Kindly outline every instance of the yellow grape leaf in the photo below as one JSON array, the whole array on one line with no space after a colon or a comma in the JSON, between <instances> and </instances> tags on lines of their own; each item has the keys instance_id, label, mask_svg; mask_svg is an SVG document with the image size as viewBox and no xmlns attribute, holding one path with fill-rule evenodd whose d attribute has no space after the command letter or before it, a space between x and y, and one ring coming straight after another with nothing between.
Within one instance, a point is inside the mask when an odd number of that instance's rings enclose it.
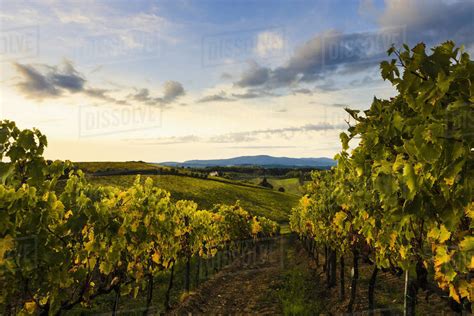
<instances>
[{"instance_id":1,"label":"yellow grape leaf","mask_svg":"<svg viewBox=\"0 0 474 316\"><path fill-rule=\"evenodd\" d=\"M445 247L444 246L440 246L438 247L437 248L436 255L434 260L435 266L439 266L450 261L450 256L447 252Z\"/></svg>"},{"instance_id":2,"label":"yellow grape leaf","mask_svg":"<svg viewBox=\"0 0 474 316\"><path fill-rule=\"evenodd\" d=\"M467 252L474 250L474 237L472 236L466 236L460 243L459 245L461 250Z\"/></svg>"},{"instance_id":3,"label":"yellow grape leaf","mask_svg":"<svg viewBox=\"0 0 474 316\"><path fill-rule=\"evenodd\" d=\"M452 282L457 275L456 271L452 268L448 266L449 267L445 267L446 272L445 273L445 280L449 282Z\"/></svg>"},{"instance_id":4,"label":"yellow grape leaf","mask_svg":"<svg viewBox=\"0 0 474 316\"><path fill-rule=\"evenodd\" d=\"M14 244L13 239L10 235L6 235L3 239L0 240L0 264L3 263L5 253L13 248Z\"/></svg>"},{"instance_id":5,"label":"yellow grape leaf","mask_svg":"<svg viewBox=\"0 0 474 316\"><path fill-rule=\"evenodd\" d=\"M73 214L72 210L70 210L66 212L64 216L65 219L69 219Z\"/></svg>"},{"instance_id":6,"label":"yellow grape leaf","mask_svg":"<svg viewBox=\"0 0 474 316\"><path fill-rule=\"evenodd\" d=\"M363 219L366 220L369 218L369 214L365 211L363 211L362 214Z\"/></svg>"},{"instance_id":7,"label":"yellow grape leaf","mask_svg":"<svg viewBox=\"0 0 474 316\"><path fill-rule=\"evenodd\" d=\"M25 302L24 306L25 310L29 313L27 314L34 314L36 310L37 306L35 302L33 301L28 301L30 302Z\"/></svg>"},{"instance_id":8,"label":"yellow grape leaf","mask_svg":"<svg viewBox=\"0 0 474 316\"><path fill-rule=\"evenodd\" d=\"M474 280L471 280L471 284L464 280L460 280L458 287L459 292L461 297L466 297L470 302L471 298L471 291L473 290L474 286Z\"/></svg>"},{"instance_id":9,"label":"yellow grape leaf","mask_svg":"<svg viewBox=\"0 0 474 316\"><path fill-rule=\"evenodd\" d=\"M474 219L474 202L471 203L466 207L465 212L468 217L472 219Z\"/></svg>"},{"instance_id":10,"label":"yellow grape leaf","mask_svg":"<svg viewBox=\"0 0 474 316\"><path fill-rule=\"evenodd\" d=\"M251 227L252 233L253 235L257 235L262 229L259 222L256 221L254 217L254 221L253 219Z\"/></svg>"},{"instance_id":11,"label":"yellow grape leaf","mask_svg":"<svg viewBox=\"0 0 474 316\"><path fill-rule=\"evenodd\" d=\"M43 305L47 304L49 297L47 296L44 297L39 300L39 302L42 306Z\"/></svg>"},{"instance_id":12,"label":"yellow grape leaf","mask_svg":"<svg viewBox=\"0 0 474 316\"><path fill-rule=\"evenodd\" d=\"M435 273L434 275L435 279L438 283L441 289L445 289L447 285L444 274L441 272L439 268L437 270L435 267Z\"/></svg>"},{"instance_id":13,"label":"yellow grape leaf","mask_svg":"<svg viewBox=\"0 0 474 316\"><path fill-rule=\"evenodd\" d=\"M452 186L454 183L455 177L450 177L448 178L444 178L445 183L449 186Z\"/></svg>"},{"instance_id":14,"label":"yellow grape leaf","mask_svg":"<svg viewBox=\"0 0 474 316\"><path fill-rule=\"evenodd\" d=\"M439 242L443 243L450 238L451 234L446 228L444 225L441 225L439 233Z\"/></svg>"},{"instance_id":15,"label":"yellow grape leaf","mask_svg":"<svg viewBox=\"0 0 474 316\"><path fill-rule=\"evenodd\" d=\"M89 241L84 244L84 249L89 252L91 252L93 250L94 246L94 239L90 239Z\"/></svg>"},{"instance_id":16,"label":"yellow grape leaf","mask_svg":"<svg viewBox=\"0 0 474 316\"><path fill-rule=\"evenodd\" d=\"M404 260L406 257L407 251L405 247L402 245L399 250L401 256Z\"/></svg>"},{"instance_id":17,"label":"yellow grape leaf","mask_svg":"<svg viewBox=\"0 0 474 316\"><path fill-rule=\"evenodd\" d=\"M84 236L86 235L88 230L88 226L86 225L85 225L82 230L83 231L81 231Z\"/></svg>"},{"instance_id":18,"label":"yellow grape leaf","mask_svg":"<svg viewBox=\"0 0 474 316\"><path fill-rule=\"evenodd\" d=\"M132 232L136 232L139 225L139 222L134 222L130 225L130 229Z\"/></svg>"},{"instance_id":19,"label":"yellow grape leaf","mask_svg":"<svg viewBox=\"0 0 474 316\"><path fill-rule=\"evenodd\" d=\"M474 269L474 256L471 256L471 260L469 268L472 269Z\"/></svg>"},{"instance_id":20,"label":"yellow grape leaf","mask_svg":"<svg viewBox=\"0 0 474 316\"><path fill-rule=\"evenodd\" d=\"M397 236L397 231L396 233L395 231L391 233L390 238L390 247L392 250L395 246L395 244Z\"/></svg>"},{"instance_id":21,"label":"yellow grape leaf","mask_svg":"<svg viewBox=\"0 0 474 316\"><path fill-rule=\"evenodd\" d=\"M158 217L159 221L163 222L163 220L164 222L166 218L165 214L160 214Z\"/></svg>"},{"instance_id":22,"label":"yellow grape leaf","mask_svg":"<svg viewBox=\"0 0 474 316\"><path fill-rule=\"evenodd\" d=\"M304 196L301 200L302 206L305 208L309 206L310 205L310 201L308 197L309 196Z\"/></svg>"},{"instance_id":23,"label":"yellow grape leaf","mask_svg":"<svg viewBox=\"0 0 474 316\"><path fill-rule=\"evenodd\" d=\"M437 228L439 227L433 227L428 233L427 237L430 238L437 240L439 236L440 232L441 231Z\"/></svg>"},{"instance_id":24,"label":"yellow grape leaf","mask_svg":"<svg viewBox=\"0 0 474 316\"><path fill-rule=\"evenodd\" d=\"M161 255L159 255L161 254L157 251L156 250L152 256L152 261L157 264L159 264Z\"/></svg>"},{"instance_id":25,"label":"yellow grape leaf","mask_svg":"<svg viewBox=\"0 0 474 316\"><path fill-rule=\"evenodd\" d=\"M344 220L347 218L347 214L344 212L341 211L336 213L333 221L338 227L342 227L343 225Z\"/></svg>"},{"instance_id":26,"label":"yellow grape leaf","mask_svg":"<svg viewBox=\"0 0 474 316\"><path fill-rule=\"evenodd\" d=\"M451 283L449 286L450 294L449 292L450 297L452 297L456 302L460 303L460 299L458 293L457 293L455 288Z\"/></svg>"}]
</instances>

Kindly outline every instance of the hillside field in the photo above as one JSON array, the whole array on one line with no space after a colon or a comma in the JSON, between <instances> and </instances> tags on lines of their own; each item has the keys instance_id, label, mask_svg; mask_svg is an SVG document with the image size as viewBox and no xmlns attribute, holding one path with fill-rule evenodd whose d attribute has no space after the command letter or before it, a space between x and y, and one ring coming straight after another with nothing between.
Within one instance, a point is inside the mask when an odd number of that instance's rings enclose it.
<instances>
[{"instance_id":1,"label":"hillside field","mask_svg":"<svg viewBox=\"0 0 474 316\"><path fill-rule=\"evenodd\" d=\"M165 166L159 166L144 162L138 161L118 162L114 162L104 161L102 162L74 162L74 166L82 170L86 173L91 173L109 171L113 170L116 171L144 170L156 170L161 168L170 169Z\"/></svg>"},{"instance_id":2,"label":"hillside field","mask_svg":"<svg viewBox=\"0 0 474 316\"><path fill-rule=\"evenodd\" d=\"M174 200L187 199L193 200L198 204L200 208L209 209L215 204L221 203L228 204L232 204L239 200L242 206L251 213L255 215L264 216L281 223L288 221L288 215L292 208L297 203L299 196L294 194L278 192L273 190L247 185L242 185L228 181L218 181L210 179L201 179L184 176L168 175L149 175L141 176L142 180L151 177L157 186L170 192ZM91 182L98 185L113 185L121 187L127 187L131 185L137 176L130 175L119 175L115 176L88 177Z\"/></svg>"},{"instance_id":3,"label":"hillside field","mask_svg":"<svg viewBox=\"0 0 474 316\"><path fill-rule=\"evenodd\" d=\"M305 184L310 181L305 181L303 186L301 185L298 178L279 178L267 177L267 181L272 185L274 190L278 190L280 187L284 188L285 192L301 196L304 195L305 189ZM254 178L248 181L248 182L256 185L262 181L263 177Z\"/></svg>"}]
</instances>

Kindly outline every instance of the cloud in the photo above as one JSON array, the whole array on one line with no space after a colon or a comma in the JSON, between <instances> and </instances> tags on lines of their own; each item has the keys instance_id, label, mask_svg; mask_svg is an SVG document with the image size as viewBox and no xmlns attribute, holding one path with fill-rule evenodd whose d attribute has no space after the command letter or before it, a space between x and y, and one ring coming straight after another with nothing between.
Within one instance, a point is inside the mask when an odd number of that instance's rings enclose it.
<instances>
[{"instance_id":1,"label":"cloud","mask_svg":"<svg viewBox=\"0 0 474 316\"><path fill-rule=\"evenodd\" d=\"M385 0L385 10L382 11L377 18L378 23L382 28L399 27L406 27L406 41L412 45L418 42L423 41L429 45L433 45L448 40L454 40L457 45L469 45L474 43L474 38L471 33L474 28L474 1L450 1L450 2L439 0Z\"/></svg>"},{"instance_id":2,"label":"cloud","mask_svg":"<svg viewBox=\"0 0 474 316\"><path fill-rule=\"evenodd\" d=\"M202 98L197 100L197 103L206 103L211 102L226 101L231 102L229 101L234 101L236 100L228 97L227 97L225 92L223 91L222 91L217 94L210 95L202 97Z\"/></svg>"},{"instance_id":3,"label":"cloud","mask_svg":"<svg viewBox=\"0 0 474 316\"><path fill-rule=\"evenodd\" d=\"M381 79L372 77L372 76L367 75L362 78L353 80L349 83L352 87L365 87L381 81L379 80Z\"/></svg>"},{"instance_id":4,"label":"cloud","mask_svg":"<svg viewBox=\"0 0 474 316\"><path fill-rule=\"evenodd\" d=\"M275 96L276 95L266 90L260 89L247 89L246 91L239 93L233 93L229 97L225 91L220 91L219 93L205 96L197 100L197 103L205 103L222 101L223 102L229 102L236 101L240 99L252 99L271 96Z\"/></svg>"},{"instance_id":5,"label":"cloud","mask_svg":"<svg viewBox=\"0 0 474 316\"><path fill-rule=\"evenodd\" d=\"M66 92L74 93L83 92L86 90L85 86L86 80L74 67L70 61L65 60L58 66L39 65L35 66L17 63L13 64L21 79L16 85L19 90L25 95L30 98L41 100L45 98L57 97L62 95ZM91 95L94 96L95 92L91 92Z\"/></svg>"},{"instance_id":6,"label":"cloud","mask_svg":"<svg viewBox=\"0 0 474 316\"><path fill-rule=\"evenodd\" d=\"M73 93L81 91L84 89L84 85L86 81L74 68L71 62L66 60L58 67L54 67L53 70L49 74L52 81L57 87L65 89Z\"/></svg>"},{"instance_id":7,"label":"cloud","mask_svg":"<svg viewBox=\"0 0 474 316\"><path fill-rule=\"evenodd\" d=\"M314 87L316 91L320 91L325 92L334 91L338 90L337 84L333 79L329 78L315 85L315 87Z\"/></svg>"},{"instance_id":8,"label":"cloud","mask_svg":"<svg viewBox=\"0 0 474 316\"><path fill-rule=\"evenodd\" d=\"M149 89L145 88L141 88L143 89L137 89L137 92L133 94L128 95L127 97L128 99L136 101L146 105L153 106L160 106L164 104L163 98L154 97L150 95Z\"/></svg>"},{"instance_id":9,"label":"cloud","mask_svg":"<svg viewBox=\"0 0 474 316\"><path fill-rule=\"evenodd\" d=\"M310 90L306 88L302 88L300 89L296 89L292 91L294 95L295 94L304 94L311 95L313 92Z\"/></svg>"},{"instance_id":10,"label":"cloud","mask_svg":"<svg viewBox=\"0 0 474 316\"><path fill-rule=\"evenodd\" d=\"M128 105L128 102L125 100L120 100L112 97L108 95L107 94L111 92L110 90L97 88L88 88L83 91L84 93L85 94L93 98L95 98L109 103L121 105Z\"/></svg>"},{"instance_id":11,"label":"cloud","mask_svg":"<svg viewBox=\"0 0 474 316\"><path fill-rule=\"evenodd\" d=\"M270 129L255 130L222 134L206 137L199 137L195 135L176 136L160 138L151 142L146 143L150 145L165 145L187 143L213 143L222 144L243 143L257 141L263 138L274 137L290 139L295 133L308 133L332 130L343 130L347 128L347 124L338 124L321 123L317 124L308 124L300 126Z\"/></svg>"},{"instance_id":12,"label":"cloud","mask_svg":"<svg viewBox=\"0 0 474 316\"><path fill-rule=\"evenodd\" d=\"M233 78L233 76L229 73L225 72L221 74L220 78L223 80L229 80Z\"/></svg>"},{"instance_id":13,"label":"cloud","mask_svg":"<svg viewBox=\"0 0 474 316\"><path fill-rule=\"evenodd\" d=\"M114 6L92 1L87 1L83 6L75 2L73 6L63 5L57 6L50 12L46 11L54 20L55 24L59 22L66 31L79 29L85 31L94 38L96 36L105 36L111 41L118 44L118 49L134 51L143 49L145 45L150 50L150 44L154 46L160 45L158 41L163 40L172 43L177 43L176 36L171 36L166 32L171 29L172 23L168 19L146 9L142 10L138 9L131 12L128 10L120 10L120 7ZM87 36L79 39L89 44ZM69 40L73 46L73 40Z\"/></svg>"},{"instance_id":14,"label":"cloud","mask_svg":"<svg viewBox=\"0 0 474 316\"><path fill-rule=\"evenodd\" d=\"M163 98L162 98L165 103L169 103L175 100L179 97L185 95L185 91L181 83L174 81L166 81L163 85Z\"/></svg>"},{"instance_id":15,"label":"cloud","mask_svg":"<svg viewBox=\"0 0 474 316\"><path fill-rule=\"evenodd\" d=\"M62 96L66 93L73 93L71 94L81 93L87 96L111 103L122 105L128 104L125 100L118 100L106 94L111 92L110 90L91 87L86 87L87 81L83 75L76 70L71 61L65 60L57 66L52 66L41 64L37 66L14 63L15 68L20 77L20 81L16 85L20 92L28 98L40 100Z\"/></svg>"},{"instance_id":16,"label":"cloud","mask_svg":"<svg viewBox=\"0 0 474 316\"><path fill-rule=\"evenodd\" d=\"M257 92L248 91L247 92L241 93L235 93L231 95L234 97L240 99L252 99L256 98L261 97L261 94L255 93Z\"/></svg>"},{"instance_id":17,"label":"cloud","mask_svg":"<svg viewBox=\"0 0 474 316\"><path fill-rule=\"evenodd\" d=\"M44 75L39 71L32 66L15 63L14 65L17 71L23 80L16 85L21 92L30 98L41 99L49 97L56 97L61 95L61 90L57 88L48 76Z\"/></svg>"},{"instance_id":18,"label":"cloud","mask_svg":"<svg viewBox=\"0 0 474 316\"><path fill-rule=\"evenodd\" d=\"M68 12L59 10L60 9L56 8L53 10L55 14L60 21L65 24L71 23L82 24L88 24L92 22L92 20L87 16L83 14L78 10L77 9L73 9Z\"/></svg>"},{"instance_id":19,"label":"cloud","mask_svg":"<svg viewBox=\"0 0 474 316\"><path fill-rule=\"evenodd\" d=\"M237 87L263 87L270 89L293 86L303 83L325 80L332 75L344 76L348 74L353 75L361 72L365 72L378 65L380 61L387 59L386 50L393 44L399 46L406 41L411 46L423 40L429 46L451 39L459 45L464 44L469 48L474 42L472 31L474 27L474 1L452 1L448 2L440 0L385 0L385 9L379 10L371 0L363 0L359 9L360 14L376 22L379 27L374 31L362 33L342 33L336 30L327 30L314 36L297 48L287 62L273 69L262 66L254 62L250 64L249 68L234 82ZM327 82L319 85L318 89L328 91L336 89L334 85Z\"/></svg>"},{"instance_id":20,"label":"cloud","mask_svg":"<svg viewBox=\"0 0 474 316\"><path fill-rule=\"evenodd\" d=\"M128 99L140 102L146 105L155 106L162 106L166 104L171 103L186 93L181 83L174 81L166 81L163 85L163 97L153 97L150 93L149 89L145 88L139 89L138 88L136 93L128 95Z\"/></svg>"},{"instance_id":21,"label":"cloud","mask_svg":"<svg viewBox=\"0 0 474 316\"><path fill-rule=\"evenodd\" d=\"M129 96L133 99L137 101L144 102L149 102L151 99L149 92L150 91L146 88L142 88L144 89L140 89L136 94Z\"/></svg>"},{"instance_id":22,"label":"cloud","mask_svg":"<svg viewBox=\"0 0 474 316\"><path fill-rule=\"evenodd\" d=\"M163 138L158 139L158 141L152 141L147 143L147 144L152 145L158 145L156 144L163 145L170 145L188 143L200 142L202 139L199 137L195 135L187 135L183 136L174 136Z\"/></svg>"},{"instance_id":23,"label":"cloud","mask_svg":"<svg viewBox=\"0 0 474 316\"><path fill-rule=\"evenodd\" d=\"M252 99L264 97L280 96L267 90L263 88L257 88L255 89L247 89L245 92L241 93L233 93L232 96L238 99Z\"/></svg>"},{"instance_id":24,"label":"cloud","mask_svg":"<svg viewBox=\"0 0 474 316\"><path fill-rule=\"evenodd\" d=\"M297 79L297 75L301 75L301 81L311 81L319 77L318 74L320 71L326 60L326 55L329 55L331 46L341 33L334 30L328 30L314 37L298 48L285 66L281 67L275 71L276 75L276 80L285 83L289 80L293 81Z\"/></svg>"},{"instance_id":25,"label":"cloud","mask_svg":"<svg viewBox=\"0 0 474 316\"><path fill-rule=\"evenodd\" d=\"M42 64L33 66L24 64L14 63L14 67L20 76L20 81L15 84L20 92L29 98L40 100L63 96L67 93L80 94L109 103L120 105L127 105L134 101L145 105L160 106L173 102L186 93L183 87L179 82L173 81L168 81L164 83L163 88L162 97L153 97L147 88L138 89L136 93L128 95L124 100L117 99L111 96L112 90L95 87L90 86L86 78L78 71L74 67L71 61L65 60L58 66L51 66Z\"/></svg>"},{"instance_id":26,"label":"cloud","mask_svg":"<svg viewBox=\"0 0 474 316\"><path fill-rule=\"evenodd\" d=\"M308 124L301 126L272 129L256 130L244 132L240 132L224 134L216 136L210 138L209 141L215 143L235 143L255 141L263 137L269 137L274 136L286 138L291 138L292 135L296 133L302 133L315 132L339 129L346 129L348 125L344 124L333 125L328 123L320 123L318 124Z\"/></svg>"},{"instance_id":27,"label":"cloud","mask_svg":"<svg viewBox=\"0 0 474 316\"><path fill-rule=\"evenodd\" d=\"M259 66L256 62L251 62L248 69L244 72L242 74L241 78L235 84L236 86L243 87L251 87L263 85L265 83L270 79L270 69L268 68Z\"/></svg>"},{"instance_id":28,"label":"cloud","mask_svg":"<svg viewBox=\"0 0 474 316\"><path fill-rule=\"evenodd\" d=\"M285 149L298 148L302 148L302 146L274 146L268 145L270 146L230 146L226 148L239 149Z\"/></svg>"},{"instance_id":29,"label":"cloud","mask_svg":"<svg viewBox=\"0 0 474 316\"><path fill-rule=\"evenodd\" d=\"M364 45L368 44L366 39L374 34L361 33L343 34L335 30L328 30L312 38L296 49L294 53L288 61L283 65L274 69L263 67L254 62L248 68L235 83L236 86L243 87L259 87L263 86L269 89L273 89L293 85L304 82L312 82L324 79L330 74L334 73L339 67L350 67L354 64L362 69L367 69L366 65L361 67L358 63L365 62L373 62L374 57L385 55L386 47L375 53L365 49Z\"/></svg>"}]
</instances>

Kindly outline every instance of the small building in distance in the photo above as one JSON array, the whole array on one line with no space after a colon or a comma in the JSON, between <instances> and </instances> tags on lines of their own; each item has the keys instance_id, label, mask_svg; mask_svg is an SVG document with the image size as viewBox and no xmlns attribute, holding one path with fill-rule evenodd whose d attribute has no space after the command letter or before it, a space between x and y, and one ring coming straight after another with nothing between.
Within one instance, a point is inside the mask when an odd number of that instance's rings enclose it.
<instances>
[{"instance_id":1,"label":"small building in distance","mask_svg":"<svg viewBox=\"0 0 474 316\"><path fill-rule=\"evenodd\" d=\"M219 172L217 171L213 171L211 172L207 175L216 177L220 176Z\"/></svg>"}]
</instances>

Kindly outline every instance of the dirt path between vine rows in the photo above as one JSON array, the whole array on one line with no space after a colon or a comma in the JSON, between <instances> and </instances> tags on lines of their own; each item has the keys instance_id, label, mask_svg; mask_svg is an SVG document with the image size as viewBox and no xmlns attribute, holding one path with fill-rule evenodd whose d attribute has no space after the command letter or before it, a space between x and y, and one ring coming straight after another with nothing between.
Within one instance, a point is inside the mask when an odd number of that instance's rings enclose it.
<instances>
[{"instance_id":1,"label":"dirt path between vine rows","mask_svg":"<svg viewBox=\"0 0 474 316\"><path fill-rule=\"evenodd\" d=\"M288 251L294 252L295 243L287 237L282 237L266 245L262 246L259 254L253 250L237 260L200 286L197 291L189 296L173 313L181 315L186 314L253 314L274 315L283 314L282 306L279 291L284 281L284 275L290 265L294 264L293 260L289 260Z\"/></svg>"},{"instance_id":2,"label":"dirt path between vine rows","mask_svg":"<svg viewBox=\"0 0 474 316\"><path fill-rule=\"evenodd\" d=\"M281 236L271 243L271 247L261 247L259 255L251 248L246 255L239 258L203 283L170 313L177 315L246 315L250 314L267 315L276 315L289 314L294 315L345 314L349 302L350 284L350 258L346 258L347 264L345 271L345 297L340 300L339 271L337 281L338 286L327 289L321 259L319 266L308 254L295 236ZM377 315L401 315L403 311L404 279L386 272L379 272L375 300ZM359 269L360 278L358 284L354 311L362 315L368 315L368 281L372 273L373 265L360 262ZM453 315L445 301L435 296L419 291L417 311L424 315Z\"/></svg>"}]
</instances>

